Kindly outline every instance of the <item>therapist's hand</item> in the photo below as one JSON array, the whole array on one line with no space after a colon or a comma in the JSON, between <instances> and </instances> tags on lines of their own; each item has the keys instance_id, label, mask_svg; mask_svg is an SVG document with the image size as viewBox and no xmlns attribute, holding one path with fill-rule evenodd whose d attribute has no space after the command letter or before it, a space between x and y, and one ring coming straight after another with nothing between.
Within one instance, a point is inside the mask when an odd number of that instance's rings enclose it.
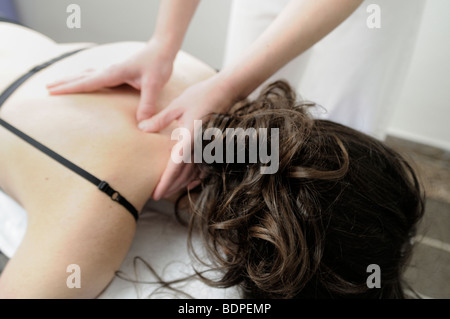
<instances>
[{"instance_id":1,"label":"therapist's hand","mask_svg":"<svg viewBox=\"0 0 450 319\"><path fill-rule=\"evenodd\" d=\"M103 70L86 70L81 74L46 85L51 95L91 92L107 87L115 87L123 84L127 84L141 91L141 96L139 106L136 115L138 122L149 118L155 114L157 100L160 92L171 76L173 68L173 63L175 56L166 52L164 45L156 40L151 39L144 48L121 63L113 65Z\"/></svg>"},{"instance_id":2,"label":"therapist's hand","mask_svg":"<svg viewBox=\"0 0 450 319\"><path fill-rule=\"evenodd\" d=\"M189 87L166 108L151 118L140 123L139 128L146 132L157 132L162 130L175 120L178 122L178 126L189 130L191 139L184 138L179 143L179 148L174 147L174 150L178 149L182 149L182 143L190 143L192 153L194 150L194 121L199 120L206 121L209 114L226 112L233 104L235 97L231 88L227 86L225 81L217 74L211 78L198 83ZM185 187L191 188L198 184L198 173L195 169L194 160L191 153L191 164L184 161L180 163L175 163L171 157L161 178L152 195L153 199L157 200L170 197ZM201 147L200 144L195 147Z\"/></svg>"}]
</instances>

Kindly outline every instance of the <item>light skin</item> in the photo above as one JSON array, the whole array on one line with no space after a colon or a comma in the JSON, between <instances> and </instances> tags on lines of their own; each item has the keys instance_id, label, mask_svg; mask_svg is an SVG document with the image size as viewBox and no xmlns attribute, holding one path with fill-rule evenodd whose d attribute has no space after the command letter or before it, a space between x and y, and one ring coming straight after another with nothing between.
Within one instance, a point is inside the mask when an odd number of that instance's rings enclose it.
<instances>
[{"instance_id":1,"label":"light skin","mask_svg":"<svg viewBox=\"0 0 450 319\"><path fill-rule=\"evenodd\" d=\"M278 70L319 41L353 13L363 0L292 0L273 22L247 50L239 59L222 70L216 75L205 81L188 88L183 94L172 102L163 112L156 114L153 101L165 83L173 56L180 48L190 20L198 4L199 0L166 0L162 3L155 32L146 49L141 52L138 59L129 61L112 68L79 77L75 80L62 80L48 86L52 94L62 94L94 91L102 87L109 87L122 83L139 82L134 87L142 89L141 98L137 114L140 129L146 132L159 132L175 120L193 132L193 121L201 119L209 113L226 111L237 101L246 97L261 84ZM182 188L195 186L197 182L191 165L183 163L177 164L170 160L153 194L154 200L170 196ZM156 55L165 63L154 63Z\"/></svg>"},{"instance_id":2,"label":"light skin","mask_svg":"<svg viewBox=\"0 0 450 319\"><path fill-rule=\"evenodd\" d=\"M95 298L107 286L124 259L134 238L136 224L131 214L100 191L96 187L4 129L0 128L0 188L27 211L28 225L24 239L0 276L0 298ZM95 176L107 181L140 211L148 200L163 172L174 143L170 135L176 123L157 134L144 133L137 128L136 112L139 104L139 91L126 86L102 90L89 94L50 96L44 85L53 78L82 69L103 68L120 59L142 51L146 44L131 42L96 46L53 65L29 78L0 108L0 117ZM25 28L6 23L0 23L0 69L0 91L4 90L10 83L36 65L86 44L59 45L44 36ZM181 52L176 58L170 78L159 94L154 111L159 112L188 87L213 76L215 71L195 58ZM66 284L68 275L67 266L77 264L81 269L81 289L69 289Z\"/></svg>"}]
</instances>

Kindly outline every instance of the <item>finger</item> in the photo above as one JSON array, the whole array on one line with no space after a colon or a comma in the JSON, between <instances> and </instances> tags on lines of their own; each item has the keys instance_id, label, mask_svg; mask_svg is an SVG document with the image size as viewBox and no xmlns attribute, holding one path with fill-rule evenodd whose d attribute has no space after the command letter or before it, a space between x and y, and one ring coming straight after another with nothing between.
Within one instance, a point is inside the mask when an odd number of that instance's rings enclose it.
<instances>
[{"instance_id":1,"label":"finger","mask_svg":"<svg viewBox=\"0 0 450 319\"><path fill-rule=\"evenodd\" d=\"M187 185L187 188L189 191L193 189L199 185L201 184L201 180L195 180L193 181Z\"/></svg>"},{"instance_id":2,"label":"finger","mask_svg":"<svg viewBox=\"0 0 450 319\"><path fill-rule=\"evenodd\" d=\"M168 126L173 121L179 118L185 111L180 108L173 108L171 109L166 109L155 115L151 118L140 122L139 127L142 131L152 133L158 132L162 130Z\"/></svg>"},{"instance_id":3,"label":"finger","mask_svg":"<svg viewBox=\"0 0 450 319\"><path fill-rule=\"evenodd\" d=\"M197 167L192 162L192 158L193 154L191 153L184 157L181 163L173 161L173 152L177 152L174 147L172 150L171 156L164 172L161 177L159 182L154 191L153 196L155 199L170 196L186 186L191 182L199 178L199 171ZM183 143L191 143L191 140L184 140ZM182 149L185 150L184 146Z\"/></svg>"},{"instance_id":4,"label":"finger","mask_svg":"<svg viewBox=\"0 0 450 319\"><path fill-rule=\"evenodd\" d=\"M171 184L174 177L178 175L182 168L182 164L177 164L170 160L169 161L169 162L158 184L154 190L152 196L154 200L160 200L165 194L169 188Z\"/></svg>"},{"instance_id":5,"label":"finger","mask_svg":"<svg viewBox=\"0 0 450 319\"><path fill-rule=\"evenodd\" d=\"M166 168L160 180L153 193L153 198L156 200L173 195L181 189L185 187L188 183L192 181L196 175L193 174L194 170L194 167L192 163L176 163L170 159Z\"/></svg>"},{"instance_id":6,"label":"finger","mask_svg":"<svg viewBox=\"0 0 450 319\"><path fill-rule=\"evenodd\" d=\"M98 90L104 87L111 87L116 86L124 82L121 78L119 73L115 71L112 71L110 67L108 70L100 71L90 75L83 75L79 77L70 81L67 80L60 84L49 88L49 92L53 95L61 94L82 93L90 92Z\"/></svg>"},{"instance_id":7,"label":"finger","mask_svg":"<svg viewBox=\"0 0 450 319\"><path fill-rule=\"evenodd\" d=\"M137 122L141 122L148 119L155 114L156 106L157 99L161 90L160 85L154 84L149 84L144 81L142 87L141 92L140 103L138 107L137 114Z\"/></svg>"},{"instance_id":8,"label":"finger","mask_svg":"<svg viewBox=\"0 0 450 319\"><path fill-rule=\"evenodd\" d=\"M175 179L171 180L170 177L167 180L167 185L165 185L163 179L160 180L163 182L160 189L155 189L156 191L154 194L159 198L165 197L166 198L170 197L174 195L184 188L190 189L197 186L201 182L198 178L199 175L195 165L191 163L187 163L185 164L175 164L182 167L180 172L175 175Z\"/></svg>"},{"instance_id":9,"label":"finger","mask_svg":"<svg viewBox=\"0 0 450 319\"><path fill-rule=\"evenodd\" d=\"M48 90L51 95L58 95L76 93L81 93L94 91L100 89L96 86L97 87L91 87L90 88L89 83L84 77L80 77L77 79L75 79L69 82L60 83L60 84L52 87L48 87Z\"/></svg>"},{"instance_id":10,"label":"finger","mask_svg":"<svg viewBox=\"0 0 450 319\"><path fill-rule=\"evenodd\" d=\"M55 95L61 94L82 93L93 92L105 87L110 87L115 86L120 84L119 80L117 82L107 78L103 75L99 76L89 77L84 77L77 80L60 85L49 89L50 94Z\"/></svg>"},{"instance_id":11,"label":"finger","mask_svg":"<svg viewBox=\"0 0 450 319\"><path fill-rule=\"evenodd\" d=\"M46 88L49 89L54 88L61 85L76 81L86 77L86 74L79 74L73 76L64 78L51 83L46 84Z\"/></svg>"},{"instance_id":12,"label":"finger","mask_svg":"<svg viewBox=\"0 0 450 319\"><path fill-rule=\"evenodd\" d=\"M170 197L174 195L184 188L189 189L189 184L194 184L190 186L194 187L198 185L198 180L196 180L197 175L196 175L194 170L191 165L186 164L188 165L185 165L183 171L169 186L165 192L162 196L167 197L165 198Z\"/></svg>"},{"instance_id":13,"label":"finger","mask_svg":"<svg viewBox=\"0 0 450 319\"><path fill-rule=\"evenodd\" d=\"M89 68L78 74L61 78L53 82L46 84L47 89L48 88L51 88L64 84L78 80L87 76L90 74L92 74L95 70L91 68Z\"/></svg>"}]
</instances>

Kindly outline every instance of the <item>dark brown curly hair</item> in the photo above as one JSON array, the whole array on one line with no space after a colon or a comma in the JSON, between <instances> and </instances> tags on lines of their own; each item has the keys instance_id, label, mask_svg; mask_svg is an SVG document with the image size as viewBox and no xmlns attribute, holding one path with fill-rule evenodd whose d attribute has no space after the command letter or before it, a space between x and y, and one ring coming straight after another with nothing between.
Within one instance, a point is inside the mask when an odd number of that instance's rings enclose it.
<instances>
[{"instance_id":1,"label":"dark brown curly hair","mask_svg":"<svg viewBox=\"0 0 450 319\"><path fill-rule=\"evenodd\" d=\"M197 194L191 193L189 197L190 217L189 223L190 233L199 229L215 268L221 270L221 277L215 281L199 273L200 277L210 285L220 287L240 286L246 298L405 298L402 276L412 248L411 239L424 210L424 196L412 167L398 154L381 142L353 129L330 121L314 119L308 113L312 103L297 101L293 90L286 82L278 81L267 87L255 101L242 101L226 114L212 114L202 128L215 127L225 132L225 128L279 128L279 168L277 174L260 174L261 163L203 163L198 165L202 178ZM371 264L377 264L381 271L381 288L369 288L366 282L369 275L366 268Z\"/></svg>"}]
</instances>

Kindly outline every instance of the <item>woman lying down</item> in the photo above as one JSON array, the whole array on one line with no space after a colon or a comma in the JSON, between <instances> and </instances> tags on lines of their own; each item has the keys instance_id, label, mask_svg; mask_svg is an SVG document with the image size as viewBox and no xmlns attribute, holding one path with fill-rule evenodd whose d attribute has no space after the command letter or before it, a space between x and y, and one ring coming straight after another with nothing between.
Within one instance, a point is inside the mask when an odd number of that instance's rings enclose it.
<instances>
[{"instance_id":1,"label":"woman lying down","mask_svg":"<svg viewBox=\"0 0 450 319\"><path fill-rule=\"evenodd\" d=\"M262 162L197 164L202 176L201 185L182 199L184 213L179 217L188 222L189 241L182 244L187 246L196 233L206 254L198 257L219 274L213 278L200 271L194 279L218 288L235 287L241 298L405 298L403 273L412 249L411 240L418 222L423 214L423 198L415 174L405 160L382 143L354 130L332 122L312 119L308 114L309 103L296 102L292 89L285 82L277 82L266 88L257 100L239 103L227 114L214 114L202 125L221 129L279 128L279 166L275 174L261 174ZM142 133L137 127L135 116L140 92L124 86L88 94L49 96L45 84L56 78L85 69L105 67L140 49L144 43L121 43L93 46L78 52L72 51L81 47L58 45L41 34L3 21L0 25L1 51L1 68L0 89L4 92L0 99L0 188L27 212L27 229L22 241L0 276L0 298L94 298L102 294L116 275L132 245L141 212L148 201L165 167L175 142L170 137L177 123L157 134ZM160 95L159 111L190 85L214 75L213 69L189 55L180 52L175 64L173 76ZM77 265L81 269L82 285L76 289L68 286L68 265ZM165 241L147 243L164 249ZM152 256L147 256L146 264L152 266ZM186 272L180 271L179 278L186 277ZM197 254L190 254L194 265Z\"/></svg>"}]
</instances>

